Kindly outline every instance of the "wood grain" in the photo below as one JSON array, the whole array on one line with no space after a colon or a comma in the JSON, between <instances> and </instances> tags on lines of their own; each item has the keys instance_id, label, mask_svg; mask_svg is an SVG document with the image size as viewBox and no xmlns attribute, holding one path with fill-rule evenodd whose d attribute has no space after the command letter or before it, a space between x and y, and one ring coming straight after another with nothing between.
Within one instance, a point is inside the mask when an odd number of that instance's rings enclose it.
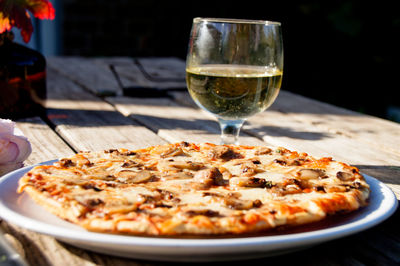
<instances>
[{"instance_id":1,"label":"wood grain","mask_svg":"<svg viewBox=\"0 0 400 266\"><path fill-rule=\"evenodd\" d=\"M350 138L366 144L370 146L374 146L400 155L400 124L386 120L352 111L298 95L286 91L282 91L272 109L288 114L294 114L296 118L306 124L314 126L335 134L344 135Z\"/></svg>"},{"instance_id":2,"label":"wood grain","mask_svg":"<svg viewBox=\"0 0 400 266\"><path fill-rule=\"evenodd\" d=\"M82 86L86 89L100 96L105 95L122 95L122 91L113 73L108 64L102 64L95 60L91 60L90 58L74 57L62 57L48 57L47 62L48 68L55 70Z\"/></svg>"},{"instance_id":3,"label":"wood grain","mask_svg":"<svg viewBox=\"0 0 400 266\"><path fill-rule=\"evenodd\" d=\"M85 91L75 83L54 71L50 69L48 80L48 99L45 106L48 110L48 118L55 126L56 130L76 151L85 150L101 150L113 148L118 148L137 149L152 145L165 143L166 142L151 131L119 113L109 104L97 97Z\"/></svg>"},{"instance_id":4,"label":"wood grain","mask_svg":"<svg viewBox=\"0 0 400 266\"><path fill-rule=\"evenodd\" d=\"M122 63L117 63L113 64L116 72L119 77L124 88L134 87L155 88L163 90L174 89L186 89L185 74L185 62L177 58L168 57L166 58L142 58L132 59L130 64Z\"/></svg>"},{"instance_id":5,"label":"wood grain","mask_svg":"<svg viewBox=\"0 0 400 266\"><path fill-rule=\"evenodd\" d=\"M65 157L74 154L74 151L52 130L42 119L38 117L34 117L17 121L17 127L21 130L31 143L32 153L24 163L27 165L30 165L54 159Z\"/></svg>"},{"instance_id":6,"label":"wood grain","mask_svg":"<svg viewBox=\"0 0 400 266\"><path fill-rule=\"evenodd\" d=\"M186 141L193 142L204 142L219 143L219 138L220 130L218 124L213 117L198 109L182 106L167 98L157 99L159 98L144 98L110 97L106 99L111 103L122 113L127 116L130 116L144 125L150 128L164 139L170 142ZM246 134L241 134L240 139L242 145L266 145L263 141Z\"/></svg>"}]
</instances>

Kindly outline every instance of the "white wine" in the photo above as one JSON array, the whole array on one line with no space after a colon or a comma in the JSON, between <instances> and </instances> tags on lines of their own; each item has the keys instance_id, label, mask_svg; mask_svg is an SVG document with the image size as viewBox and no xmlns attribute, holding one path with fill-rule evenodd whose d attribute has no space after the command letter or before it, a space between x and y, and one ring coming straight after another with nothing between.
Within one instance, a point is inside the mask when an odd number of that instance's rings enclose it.
<instances>
[{"instance_id":1,"label":"white wine","mask_svg":"<svg viewBox=\"0 0 400 266\"><path fill-rule=\"evenodd\" d=\"M249 66L222 64L220 65L205 65L186 69L186 79L189 92L198 105L220 118L227 119L242 119L263 111L273 103L279 92L282 80L282 73L279 69L257 66Z\"/></svg>"}]
</instances>

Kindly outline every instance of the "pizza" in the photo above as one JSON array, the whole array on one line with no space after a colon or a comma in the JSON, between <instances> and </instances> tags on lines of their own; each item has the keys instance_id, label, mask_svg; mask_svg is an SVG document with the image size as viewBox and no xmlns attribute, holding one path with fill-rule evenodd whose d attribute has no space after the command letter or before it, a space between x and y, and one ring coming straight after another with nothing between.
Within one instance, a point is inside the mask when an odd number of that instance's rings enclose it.
<instances>
[{"instance_id":1,"label":"pizza","mask_svg":"<svg viewBox=\"0 0 400 266\"><path fill-rule=\"evenodd\" d=\"M18 193L26 192L39 204L55 215L92 231L110 233L152 236L182 236L187 235L200 236L239 235L264 232L286 226L296 226L320 221L330 216L351 212L367 205L370 192L369 186L357 168L330 158L315 158L305 153L301 153L283 148L273 148L262 146L199 144L181 142L172 144L154 146L139 150L115 149L93 152L80 152L68 158L63 158L51 165L40 165L27 172L19 181Z\"/></svg>"}]
</instances>

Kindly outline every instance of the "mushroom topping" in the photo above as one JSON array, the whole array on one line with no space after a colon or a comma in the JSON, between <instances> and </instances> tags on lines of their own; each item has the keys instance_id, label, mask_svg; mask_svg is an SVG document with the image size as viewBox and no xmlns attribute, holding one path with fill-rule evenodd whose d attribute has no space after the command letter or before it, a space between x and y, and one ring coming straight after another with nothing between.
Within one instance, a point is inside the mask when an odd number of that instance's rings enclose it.
<instances>
[{"instance_id":1,"label":"mushroom topping","mask_svg":"<svg viewBox=\"0 0 400 266\"><path fill-rule=\"evenodd\" d=\"M255 163L251 161L248 161L241 164L241 168L242 176L252 176L258 173L266 172L262 169L257 167L257 164L253 164Z\"/></svg>"},{"instance_id":2,"label":"mushroom topping","mask_svg":"<svg viewBox=\"0 0 400 266\"><path fill-rule=\"evenodd\" d=\"M256 174L256 167L253 163L249 162L248 162L241 164L241 172L243 176L252 176Z\"/></svg>"},{"instance_id":3,"label":"mushroom topping","mask_svg":"<svg viewBox=\"0 0 400 266\"><path fill-rule=\"evenodd\" d=\"M272 193L279 196L284 196L290 194L294 194L301 193L302 191L302 190L299 186L294 184L291 184L284 187L278 186L280 187L275 187L272 189Z\"/></svg>"},{"instance_id":4,"label":"mushroom topping","mask_svg":"<svg viewBox=\"0 0 400 266\"><path fill-rule=\"evenodd\" d=\"M104 153L117 154L118 156L119 152L117 149L110 149L108 150L104 150Z\"/></svg>"},{"instance_id":5,"label":"mushroom topping","mask_svg":"<svg viewBox=\"0 0 400 266\"><path fill-rule=\"evenodd\" d=\"M289 194L294 194L302 192L302 190L298 185L294 184L291 184L286 186L283 193L284 195Z\"/></svg>"},{"instance_id":6,"label":"mushroom topping","mask_svg":"<svg viewBox=\"0 0 400 266\"><path fill-rule=\"evenodd\" d=\"M116 175L118 179L119 180L123 182L130 183L142 183L150 180L152 176L151 172L146 170L145 170L138 172L133 171L129 170L123 170L119 172Z\"/></svg>"},{"instance_id":7,"label":"mushroom topping","mask_svg":"<svg viewBox=\"0 0 400 266\"><path fill-rule=\"evenodd\" d=\"M178 169L182 169L195 170L195 171L200 169L204 166L202 165L204 164L190 161L172 161L168 163L170 164L169 165Z\"/></svg>"},{"instance_id":8,"label":"mushroom topping","mask_svg":"<svg viewBox=\"0 0 400 266\"><path fill-rule=\"evenodd\" d=\"M283 158L277 159L275 159L274 162L275 163L279 164L283 166L298 166L303 165L306 160L302 158L294 159L290 159L282 157Z\"/></svg>"},{"instance_id":9,"label":"mushroom topping","mask_svg":"<svg viewBox=\"0 0 400 266\"><path fill-rule=\"evenodd\" d=\"M292 159L294 160L290 160L286 163L290 166L298 166L302 165L302 161L304 160L300 159Z\"/></svg>"},{"instance_id":10,"label":"mushroom topping","mask_svg":"<svg viewBox=\"0 0 400 266\"><path fill-rule=\"evenodd\" d=\"M238 192L229 192L227 195L228 197L239 198L243 195L242 194Z\"/></svg>"},{"instance_id":11,"label":"mushroom topping","mask_svg":"<svg viewBox=\"0 0 400 266\"><path fill-rule=\"evenodd\" d=\"M85 200L87 201L82 202L83 204L84 205L89 208L92 208L99 205L104 204L104 200L103 202L101 199L97 198L94 198L90 199Z\"/></svg>"},{"instance_id":12,"label":"mushroom topping","mask_svg":"<svg viewBox=\"0 0 400 266\"><path fill-rule=\"evenodd\" d=\"M248 182L248 179L247 178L231 177L233 178L229 179L229 186L232 187L246 187Z\"/></svg>"},{"instance_id":13,"label":"mushroom topping","mask_svg":"<svg viewBox=\"0 0 400 266\"><path fill-rule=\"evenodd\" d=\"M261 200L257 199L253 201L253 207L258 208L263 204Z\"/></svg>"},{"instance_id":14,"label":"mushroom topping","mask_svg":"<svg viewBox=\"0 0 400 266\"><path fill-rule=\"evenodd\" d=\"M327 177L325 171L321 169L302 169L297 172L298 177L303 180L315 179L320 178L320 179L325 178Z\"/></svg>"},{"instance_id":15,"label":"mushroom topping","mask_svg":"<svg viewBox=\"0 0 400 266\"><path fill-rule=\"evenodd\" d=\"M121 155L126 156L132 156L136 155L136 152L132 151L127 151L123 152L122 153L120 152Z\"/></svg>"},{"instance_id":16,"label":"mushroom topping","mask_svg":"<svg viewBox=\"0 0 400 266\"><path fill-rule=\"evenodd\" d=\"M269 182L264 179L253 177L251 178L249 178L247 182L247 186L252 187L262 187L262 188L271 186L272 183L269 180Z\"/></svg>"},{"instance_id":17,"label":"mushroom topping","mask_svg":"<svg viewBox=\"0 0 400 266\"><path fill-rule=\"evenodd\" d=\"M193 174L189 172L173 172L175 173L170 173L162 177L163 180L168 180L185 179L189 179L193 178Z\"/></svg>"},{"instance_id":18,"label":"mushroom topping","mask_svg":"<svg viewBox=\"0 0 400 266\"><path fill-rule=\"evenodd\" d=\"M356 181L354 182L353 183L353 187L357 189L359 189L363 187L364 187L360 182Z\"/></svg>"},{"instance_id":19,"label":"mushroom topping","mask_svg":"<svg viewBox=\"0 0 400 266\"><path fill-rule=\"evenodd\" d=\"M287 165L287 161L286 161L282 159L275 159L274 162L275 163L282 165Z\"/></svg>"},{"instance_id":20,"label":"mushroom topping","mask_svg":"<svg viewBox=\"0 0 400 266\"><path fill-rule=\"evenodd\" d=\"M182 155L184 155L184 153L180 147L170 146L163 146L156 148L154 151L159 154L163 158L168 157L172 157Z\"/></svg>"},{"instance_id":21,"label":"mushroom topping","mask_svg":"<svg viewBox=\"0 0 400 266\"><path fill-rule=\"evenodd\" d=\"M309 189L313 188L312 184L310 184L308 180L288 179L283 183L280 183L275 185L272 189L272 193L273 193L280 196L284 196L284 195L300 193L305 189Z\"/></svg>"},{"instance_id":22,"label":"mushroom topping","mask_svg":"<svg viewBox=\"0 0 400 266\"><path fill-rule=\"evenodd\" d=\"M273 150L267 147L259 147L255 153L255 155L262 155L271 154L272 151Z\"/></svg>"},{"instance_id":23,"label":"mushroom topping","mask_svg":"<svg viewBox=\"0 0 400 266\"><path fill-rule=\"evenodd\" d=\"M141 163L135 162L137 161L128 160L124 162L121 167L125 168L140 167L144 165Z\"/></svg>"},{"instance_id":24,"label":"mushroom topping","mask_svg":"<svg viewBox=\"0 0 400 266\"><path fill-rule=\"evenodd\" d=\"M204 166L202 163L193 162L189 161L182 161L166 160L162 160L158 163L158 167L160 171L162 171L181 170L185 169L192 170L196 171L200 169Z\"/></svg>"},{"instance_id":25,"label":"mushroom topping","mask_svg":"<svg viewBox=\"0 0 400 266\"><path fill-rule=\"evenodd\" d=\"M72 160L64 158L62 159L57 163L61 166L59 167L66 167L75 166L75 164Z\"/></svg>"},{"instance_id":26,"label":"mushroom topping","mask_svg":"<svg viewBox=\"0 0 400 266\"><path fill-rule=\"evenodd\" d=\"M166 200L170 200L174 198L175 196L176 195L172 192L167 190L157 188L156 190L155 188L156 193L157 191L161 197Z\"/></svg>"},{"instance_id":27,"label":"mushroom topping","mask_svg":"<svg viewBox=\"0 0 400 266\"><path fill-rule=\"evenodd\" d=\"M251 178L246 178L234 177L229 180L229 185L232 187L243 187L262 188L271 188L273 185L271 181L266 181L265 179L253 177Z\"/></svg>"},{"instance_id":28,"label":"mushroom topping","mask_svg":"<svg viewBox=\"0 0 400 266\"><path fill-rule=\"evenodd\" d=\"M85 183L80 184L82 188L87 189L93 189L95 191L99 192L103 190L104 189L99 188L96 184L89 182Z\"/></svg>"},{"instance_id":29,"label":"mushroom topping","mask_svg":"<svg viewBox=\"0 0 400 266\"><path fill-rule=\"evenodd\" d=\"M204 184L208 186L215 185L219 186L221 185L225 185L225 182L221 173L216 167L211 167L213 168L209 168L198 171L194 176L194 180L197 182Z\"/></svg>"},{"instance_id":30,"label":"mushroom topping","mask_svg":"<svg viewBox=\"0 0 400 266\"><path fill-rule=\"evenodd\" d=\"M208 217L222 217L222 216L219 212L207 209L203 209L205 210L190 210L185 213L187 216L191 217L200 215Z\"/></svg>"},{"instance_id":31,"label":"mushroom topping","mask_svg":"<svg viewBox=\"0 0 400 266\"><path fill-rule=\"evenodd\" d=\"M232 173L227 169L223 167L219 167L219 170L222 174L224 179L228 179L227 180L231 178L232 177Z\"/></svg>"},{"instance_id":32,"label":"mushroom topping","mask_svg":"<svg viewBox=\"0 0 400 266\"><path fill-rule=\"evenodd\" d=\"M353 174L345 172L340 171L338 172L337 172L336 176L339 180L344 181L353 181L354 179L354 178Z\"/></svg>"},{"instance_id":33,"label":"mushroom topping","mask_svg":"<svg viewBox=\"0 0 400 266\"><path fill-rule=\"evenodd\" d=\"M181 147L189 147L190 145L188 142L184 141L183 140L180 144Z\"/></svg>"},{"instance_id":34,"label":"mushroom topping","mask_svg":"<svg viewBox=\"0 0 400 266\"><path fill-rule=\"evenodd\" d=\"M208 155L210 157L213 159L216 159L229 160L241 157L241 155L237 153L236 153L230 148L226 146L216 146L212 148Z\"/></svg>"},{"instance_id":35,"label":"mushroom topping","mask_svg":"<svg viewBox=\"0 0 400 266\"><path fill-rule=\"evenodd\" d=\"M230 197L226 198L224 200L225 205L229 207L230 209L239 210L247 210L253 208L259 208L262 204L263 203L259 200L258 199L253 201L251 200L241 200Z\"/></svg>"},{"instance_id":36,"label":"mushroom topping","mask_svg":"<svg viewBox=\"0 0 400 266\"><path fill-rule=\"evenodd\" d=\"M208 196L215 197L223 197L223 194L216 193L212 192L203 192L202 195L204 197Z\"/></svg>"}]
</instances>

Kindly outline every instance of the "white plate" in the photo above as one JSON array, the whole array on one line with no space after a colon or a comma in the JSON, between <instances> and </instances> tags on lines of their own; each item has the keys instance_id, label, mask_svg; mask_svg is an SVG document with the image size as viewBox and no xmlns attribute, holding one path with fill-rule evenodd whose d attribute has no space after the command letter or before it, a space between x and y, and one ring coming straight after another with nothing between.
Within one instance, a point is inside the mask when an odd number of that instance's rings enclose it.
<instances>
[{"instance_id":1,"label":"white plate","mask_svg":"<svg viewBox=\"0 0 400 266\"><path fill-rule=\"evenodd\" d=\"M280 235L258 236L234 238L202 239L187 239L143 237L116 235L90 232L63 220L47 212L40 206L36 204L25 194L16 194L18 179L33 167L23 168L8 174L0 179L0 217L12 223L36 232L52 236L57 239L79 247L98 252L119 256L143 259L173 261L211 261L244 259L270 256L290 252L330 240L356 233L376 225L390 216L395 210L398 202L392 191L385 185L376 179L369 176L365 177L371 188L371 200L368 206L342 219L337 219L333 222L317 227L312 227L302 232L297 231ZM52 164L55 160L42 163L43 164Z\"/></svg>"}]
</instances>

